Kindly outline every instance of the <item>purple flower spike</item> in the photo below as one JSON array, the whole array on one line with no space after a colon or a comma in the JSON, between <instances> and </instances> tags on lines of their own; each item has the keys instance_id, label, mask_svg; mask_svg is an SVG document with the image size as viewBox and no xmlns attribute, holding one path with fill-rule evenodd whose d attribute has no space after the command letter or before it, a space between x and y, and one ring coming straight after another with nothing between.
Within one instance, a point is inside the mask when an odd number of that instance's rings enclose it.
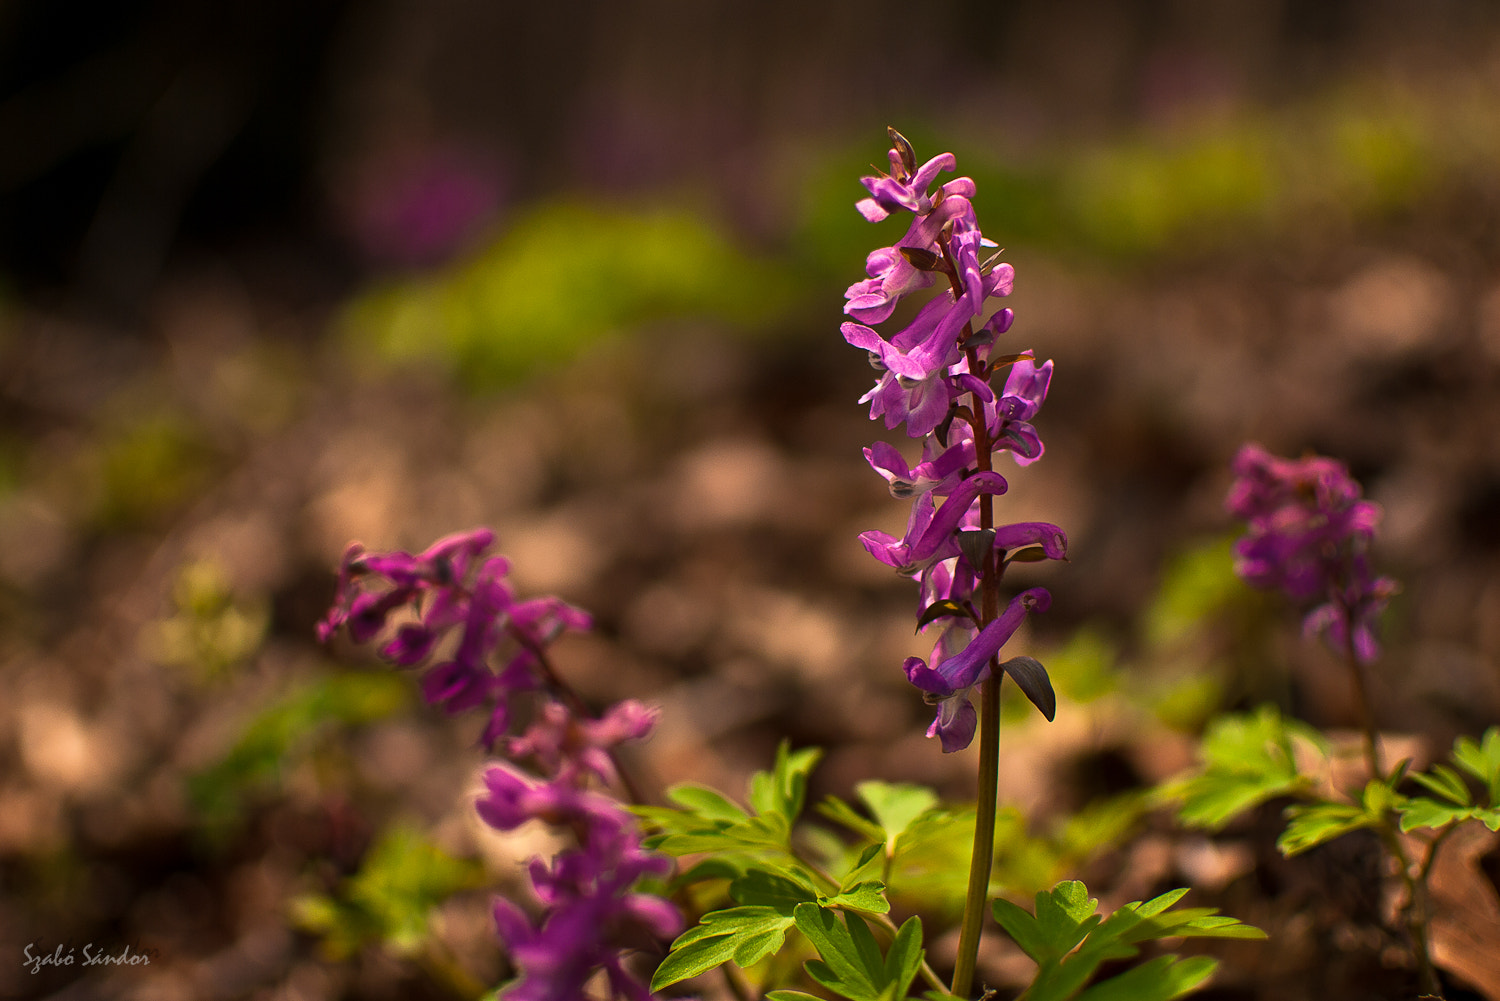
<instances>
[{"instance_id":1,"label":"purple flower spike","mask_svg":"<svg viewBox=\"0 0 1500 1001\"><path fill-rule=\"evenodd\" d=\"M842 333L847 343L864 350L879 378L859 402L870 404L870 416L923 441L921 460L912 465L893 445L878 441L863 453L896 498L913 501L905 532L900 539L880 530L862 533L859 540L873 557L907 575L919 576L921 629L940 629L929 663L915 657L905 661L908 678L938 710L928 735L940 737L945 753L970 745L978 722L968 691L988 675L991 660L1030 611L1046 609L1051 597L1042 588L1022 592L994 621L980 622L977 607L994 608L1001 567L983 579L985 546L1007 554L1038 545L1047 559L1067 559L1068 536L1050 522L1028 522L995 527L993 498L1007 491L1006 480L992 469L994 453L1007 450L1022 467L1044 455L1044 444L1032 423L1050 388L1053 362L1038 365L1031 351L997 357L991 351L1013 324L1014 312L1002 308L981 322L988 299L1011 294L1015 270L1008 264L981 260L981 249L997 246L981 233L974 210L975 185L969 177L957 177L929 194L938 172L957 168L947 153L917 168L911 145L892 129L891 175L861 179L870 196L856 204L863 217L876 222L899 210L914 213L906 234L897 244L873 251L866 259L866 278L847 288ZM944 278L948 287L934 295L901 331L886 336L873 327L890 319L900 298ZM989 381L1004 366L1010 366L1003 391L997 393ZM1045 698L1037 705L1051 719Z\"/></svg>"},{"instance_id":2,"label":"purple flower spike","mask_svg":"<svg viewBox=\"0 0 1500 1001\"><path fill-rule=\"evenodd\" d=\"M1278 589L1296 601L1325 600L1304 619L1304 631L1309 635L1325 633L1330 644L1340 650L1349 649L1360 662L1371 663L1379 654L1373 626L1392 595L1400 589L1393 579L1373 576L1365 553L1381 517L1380 507L1361 498L1361 488L1340 462L1315 455L1299 460L1281 459L1254 443L1243 446L1232 463L1235 478L1225 502L1227 510L1248 522L1248 534L1235 543L1235 572L1253 586Z\"/></svg>"},{"instance_id":3,"label":"purple flower spike","mask_svg":"<svg viewBox=\"0 0 1500 1001\"><path fill-rule=\"evenodd\" d=\"M634 819L614 800L588 787L619 778L610 750L619 743L646 736L657 714L639 702L623 701L597 719L576 715L579 698L565 688L547 661L546 647L566 631L590 628L589 615L551 596L518 602L505 580L510 564L501 556L483 556L495 537L487 528L446 536L417 556L402 552L367 554L359 544L348 547L341 565L335 604L318 628L325 641L345 623L356 642L370 642L385 631L392 615L404 611L405 619L380 648L381 656L403 667L426 662L441 641L457 636L446 659L428 667L420 683L425 699L453 713L489 704L489 715L481 740L487 748L503 742L511 723L513 703L527 692L543 692L527 732L503 743L514 757L527 757L546 777L528 775L505 763L489 768L484 777L486 792L474 804L482 821L505 832L540 819L573 832L578 845L547 861L537 858L528 866L534 892L546 911L536 923L508 900L495 902L495 922L520 976L503 990L505 998L538 1001L576 1001L597 971L604 970L615 996L649 1001L651 993L628 972L621 955L655 938L669 938L681 928L681 917L668 901L632 890L641 877L668 875L671 860L643 849Z\"/></svg>"}]
</instances>

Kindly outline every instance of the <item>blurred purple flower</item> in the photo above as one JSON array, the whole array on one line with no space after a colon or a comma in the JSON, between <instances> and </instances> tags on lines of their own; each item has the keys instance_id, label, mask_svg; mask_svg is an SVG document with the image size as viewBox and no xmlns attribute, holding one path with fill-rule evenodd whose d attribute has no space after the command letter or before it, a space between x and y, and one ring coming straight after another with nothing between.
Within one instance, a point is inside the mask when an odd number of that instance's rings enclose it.
<instances>
[{"instance_id":1,"label":"blurred purple flower","mask_svg":"<svg viewBox=\"0 0 1500 1001\"><path fill-rule=\"evenodd\" d=\"M547 646L566 630L583 631L592 625L588 614L551 596L518 602L505 579L511 564L502 556L481 557L494 541L493 531L483 528L446 536L416 556L401 551L369 554L359 544L350 545L340 566L335 603L317 628L320 638L327 642L340 625L347 625L355 642L370 642L386 629L392 615L403 608L417 620L400 623L379 654L402 667L416 666L432 656L447 635L459 634L451 652L422 676L421 687L425 700L455 714L490 702L492 713L481 739L489 747L508 729L510 697L545 686L541 660ZM490 667L492 659L505 652L504 666L497 672Z\"/></svg>"},{"instance_id":2,"label":"blurred purple flower","mask_svg":"<svg viewBox=\"0 0 1500 1001\"><path fill-rule=\"evenodd\" d=\"M533 779L508 766L498 765L485 771L486 794L475 805L483 821L506 832L536 818L573 831L578 844L549 861L533 859L528 869L534 891L546 911L536 925L514 903L498 898L493 906L497 927L521 976L505 990L503 997L571 1001L596 970L605 969L613 994L630 998L648 998L650 993L625 970L620 955L638 945L672 937L681 929L681 916L668 901L632 890L643 876L663 877L670 873L671 861L642 847L634 819L612 799L584 789L587 767L564 767L550 782ZM595 739L638 736L650 727L650 718L633 706L598 722Z\"/></svg>"},{"instance_id":3,"label":"blurred purple flower","mask_svg":"<svg viewBox=\"0 0 1500 1001\"><path fill-rule=\"evenodd\" d=\"M1379 506L1362 498L1362 489L1341 462L1314 455L1297 461L1276 457L1256 443L1243 446L1231 465L1235 477L1225 503L1229 513L1248 522L1248 533L1234 544L1236 573L1255 587L1280 590L1295 601L1324 600L1305 617L1304 628L1308 634L1324 634L1337 650L1350 649L1361 662L1369 663L1379 655L1373 627L1388 601L1400 588L1393 579L1372 574L1366 553L1382 514Z\"/></svg>"},{"instance_id":4,"label":"blurred purple flower","mask_svg":"<svg viewBox=\"0 0 1500 1001\"><path fill-rule=\"evenodd\" d=\"M452 143L408 146L377 155L359 166L345 196L348 224L361 250L373 261L405 267L423 267L442 263L473 241L496 216L502 200L502 175L489 159L467 148Z\"/></svg>"}]
</instances>

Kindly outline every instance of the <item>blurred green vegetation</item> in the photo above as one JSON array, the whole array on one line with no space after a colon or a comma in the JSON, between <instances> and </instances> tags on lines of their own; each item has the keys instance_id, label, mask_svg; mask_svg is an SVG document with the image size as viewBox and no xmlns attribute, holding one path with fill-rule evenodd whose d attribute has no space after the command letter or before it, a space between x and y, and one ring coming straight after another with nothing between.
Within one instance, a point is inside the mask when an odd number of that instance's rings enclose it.
<instances>
[{"instance_id":1,"label":"blurred green vegetation","mask_svg":"<svg viewBox=\"0 0 1500 1001\"><path fill-rule=\"evenodd\" d=\"M232 668L244 662L262 645L270 619L268 602L262 597L241 600L233 593L223 567L213 560L201 560L181 566L173 591L174 613L155 623L146 638L147 645L158 660L190 672L201 683L226 680Z\"/></svg>"},{"instance_id":2,"label":"blurred green vegetation","mask_svg":"<svg viewBox=\"0 0 1500 1001\"><path fill-rule=\"evenodd\" d=\"M461 859L448 855L411 827L397 823L386 830L366 854L359 871L343 881L333 895L307 894L292 901L293 920L300 928L321 936L325 952L334 960L344 959L370 945L380 945L402 955L413 955L428 946L432 912L456 892L483 887L486 878L482 864L474 859Z\"/></svg>"},{"instance_id":3,"label":"blurred green vegetation","mask_svg":"<svg viewBox=\"0 0 1500 1001\"><path fill-rule=\"evenodd\" d=\"M392 284L369 292L352 305L344 320L353 352L369 352L385 363L433 360L473 389L512 382L542 364L562 361L599 339L661 317L697 316L752 330L773 324L785 314L796 297L797 283L787 267L748 256L716 227L687 211L676 209L638 211L561 202L536 206L477 257L447 273Z\"/></svg>"},{"instance_id":4,"label":"blurred green vegetation","mask_svg":"<svg viewBox=\"0 0 1500 1001\"><path fill-rule=\"evenodd\" d=\"M187 416L173 410L160 410L130 419L106 430L94 447L81 459L93 490L92 520L107 531L135 527L171 510L210 481L215 453L202 428Z\"/></svg>"},{"instance_id":5,"label":"blurred green vegetation","mask_svg":"<svg viewBox=\"0 0 1500 1001\"><path fill-rule=\"evenodd\" d=\"M1264 602L1234 575L1232 549L1232 535L1190 543L1166 561L1156 589L1144 604L1126 642L1099 625L1085 623L1058 646L1038 654L1061 698L1082 705L1112 696L1147 713L1170 730L1197 732L1241 685L1240 650L1253 657L1256 648L1228 640L1245 634L1248 621ZM1036 710L1013 685L1003 687L1002 710L1008 726L1032 720Z\"/></svg>"},{"instance_id":6,"label":"blurred green vegetation","mask_svg":"<svg viewBox=\"0 0 1500 1001\"><path fill-rule=\"evenodd\" d=\"M1489 167L1500 154L1500 114L1480 93L1414 96L1365 86L1273 112L1243 112L1166 131L1141 131L1089 145L1061 144L1016 158L988 147L951 147L978 187L977 206L988 235L1005 245L1121 267L1177 255L1242 249L1247 241L1268 250L1294 236L1340 231L1417 205L1438 187ZM356 358L388 366L424 359L476 390L504 386L543 364L560 363L599 339L648 323L677 318L705 318L734 331L801 328L787 321L859 277L864 256L875 246L899 240L906 224L898 218L871 229L851 207L862 192L856 177L880 147L873 143L827 151L803 182L786 246L777 257L752 256L720 226L684 208L634 210L561 201L536 205L478 255L441 273L387 282L357 298L344 315L347 348ZM950 141L913 122L907 133L925 157Z\"/></svg>"},{"instance_id":7,"label":"blurred green vegetation","mask_svg":"<svg viewBox=\"0 0 1500 1001\"><path fill-rule=\"evenodd\" d=\"M383 672L353 672L328 675L302 684L252 714L236 740L216 762L189 777L186 791L203 837L215 844L232 834L253 797L274 794L280 787L283 777L322 748L334 745L349 729L392 716L411 704L411 690L406 678Z\"/></svg>"}]
</instances>

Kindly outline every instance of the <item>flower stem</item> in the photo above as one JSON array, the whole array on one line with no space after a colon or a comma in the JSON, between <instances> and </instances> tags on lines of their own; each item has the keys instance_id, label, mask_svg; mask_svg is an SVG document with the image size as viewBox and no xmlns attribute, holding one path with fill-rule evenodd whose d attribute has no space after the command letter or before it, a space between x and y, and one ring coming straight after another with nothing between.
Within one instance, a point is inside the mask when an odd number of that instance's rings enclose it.
<instances>
[{"instance_id":1,"label":"flower stem","mask_svg":"<svg viewBox=\"0 0 1500 1001\"><path fill-rule=\"evenodd\" d=\"M1397 865L1407 896L1405 915L1424 995L1441 996L1441 986L1430 958L1429 943L1427 878L1441 838L1435 839L1422 866L1415 871L1404 850L1399 829L1388 813L1383 815L1378 830L1382 843ZM1369 699L1364 667L1355 650L1352 623L1352 609L1344 609L1346 622L1345 658L1350 671L1362 727L1365 758L1372 780L1385 781L1378 736Z\"/></svg>"},{"instance_id":2,"label":"flower stem","mask_svg":"<svg viewBox=\"0 0 1500 1001\"><path fill-rule=\"evenodd\" d=\"M1352 624L1352 612L1345 608L1344 613L1346 624L1345 659L1350 671L1357 709L1363 734L1365 759L1372 779L1379 780L1384 777L1379 746L1379 740L1370 703L1364 667L1355 651Z\"/></svg>"},{"instance_id":3,"label":"flower stem","mask_svg":"<svg viewBox=\"0 0 1500 1001\"><path fill-rule=\"evenodd\" d=\"M994 834L998 794L999 711L1001 679L997 657L991 657L988 678L982 683L980 701L979 761L976 792L976 823L960 939L952 984L952 994L966 998L971 994L981 932L988 901L988 890L994 855ZM994 621L999 611L999 568L992 548L986 555L982 573L981 628ZM982 400L976 394L970 399L975 417L971 422L979 471L992 471L992 457ZM980 495L980 526L983 531L994 527L992 495ZM970 371L983 371L976 349L967 348ZM967 340L970 328L966 324L963 337Z\"/></svg>"},{"instance_id":4,"label":"flower stem","mask_svg":"<svg viewBox=\"0 0 1500 1001\"><path fill-rule=\"evenodd\" d=\"M545 649L520 629L510 628L509 633L535 660L548 685L579 719L598 719L597 715L589 708L577 691L562 678L551 662ZM605 750L611 762L628 802L635 805L648 805L642 791L627 769L616 749L610 748Z\"/></svg>"},{"instance_id":5,"label":"flower stem","mask_svg":"<svg viewBox=\"0 0 1500 1001\"><path fill-rule=\"evenodd\" d=\"M1000 678L993 675L983 682L981 690L980 759L978 780L976 824L960 942L952 985L952 994L965 998L971 996L980 935L988 898L989 879L993 861L998 782L999 700Z\"/></svg>"}]
</instances>

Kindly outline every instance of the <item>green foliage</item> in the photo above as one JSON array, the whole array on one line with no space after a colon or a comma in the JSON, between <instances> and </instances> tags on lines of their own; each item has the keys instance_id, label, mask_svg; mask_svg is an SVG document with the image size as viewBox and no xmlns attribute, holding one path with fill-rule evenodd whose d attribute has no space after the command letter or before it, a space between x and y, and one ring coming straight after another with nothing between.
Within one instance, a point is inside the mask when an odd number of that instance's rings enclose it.
<instances>
[{"instance_id":1,"label":"green foliage","mask_svg":"<svg viewBox=\"0 0 1500 1001\"><path fill-rule=\"evenodd\" d=\"M736 905L710 911L677 939L653 978L653 990L705 972L727 961L746 967L781 949L798 904L815 902L878 912L886 908L882 884L870 879L833 888L831 897L822 895L816 888L827 881L801 861L791 845L791 831L804 806L808 774L822 753L814 747L793 752L784 741L777 752L773 769L752 775L748 791L749 811L713 790L688 784L671 787L666 795L678 808L634 807L635 814L658 833L646 838L645 845L674 856L711 852L713 858L694 867L677 880L678 884L729 878L729 895Z\"/></svg>"},{"instance_id":2,"label":"green foliage","mask_svg":"<svg viewBox=\"0 0 1500 1001\"><path fill-rule=\"evenodd\" d=\"M711 911L702 917L699 924L683 933L673 944L669 954L658 967L651 982L651 989L655 991L684 979L701 974L727 962L746 967L781 949L788 930L794 925L793 908L774 905L746 905Z\"/></svg>"},{"instance_id":3,"label":"green foliage","mask_svg":"<svg viewBox=\"0 0 1500 1001\"><path fill-rule=\"evenodd\" d=\"M1453 755L1455 762L1485 785L1490 805L1500 805L1500 727L1491 727L1484 733L1482 743L1467 737L1460 737L1455 743Z\"/></svg>"},{"instance_id":4,"label":"green foliage","mask_svg":"<svg viewBox=\"0 0 1500 1001\"><path fill-rule=\"evenodd\" d=\"M431 912L454 893L483 886L485 874L478 860L452 858L425 839L420 833L402 825L389 828L367 854L358 872L344 881L335 895L308 894L293 901L293 919L300 928L322 936L324 950L334 959L343 959L372 943L407 955L420 951L428 939Z\"/></svg>"},{"instance_id":5,"label":"green foliage","mask_svg":"<svg viewBox=\"0 0 1500 1001\"><path fill-rule=\"evenodd\" d=\"M871 812L880 831L875 840L883 840L887 857L894 855L897 841L916 819L939 805L939 801L935 792L928 788L912 784L895 784L871 780L856 785L856 792Z\"/></svg>"},{"instance_id":6,"label":"green foliage","mask_svg":"<svg viewBox=\"0 0 1500 1001\"><path fill-rule=\"evenodd\" d=\"M931 791L918 786L865 783L858 787L861 799L882 822L874 823L837 797L827 797L817 811L858 834L863 840L884 847L884 877L889 895L910 906L952 915L962 909L967 889L967 874L976 818L974 806L942 805ZM1120 843L1151 803L1141 794L1127 794L1092 802L1074 814L1060 819L1050 831L1031 833L1026 816L1016 808L1000 808L996 818L996 853L990 892L1028 893L1053 885L1062 874L1084 864L1100 850Z\"/></svg>"},{"instance_id":7,"label":"green foliage","mask_svg":"<svg viewBox=\"0 0 1500 1001\"><path fill-rule=\"evenodd\" d=\"M425 358L463 378L476 390L508 383L541 365L560 363L606 336L650 320L678 316L711 317L733 325L766 325L786 312L796 291L790 269L748 257L723 236L723 229L691 213L675 209L637 212L569 203L541 204L518 220L481 255L447 274L402 282L367 294L345 316L352 349L362 356L372 353L389 365Z\"/></svg>"},{"instance_id":8,"label":"green foliage","mask_svg":"<svg viewBox=\"0 0 1500 1001\"><path fill-rule=\"evenodd\" d=\"M219 680L259 648L269 622L269 609L264 601L238 600L230 588L222 567L211 560L185 564L180 570L173 593L175 614L157 623L153 639L156 653L162 662L188 669L201 681Z\"/></svg>"},{"instance_id":9,"label":"green foliage","mask_svg":"<svg viewBox=\"0 0 1500 1001\"><path fill-rule=\"evenodd\" d=\"M1465 735L1455 742L1452 758L1457 765L1481 784L1488 805L1476 804L1467 784L1457 770L1443 763L1434 764L1429 771L1411 774L1410 778L1436 795L1437 799L1421 796L1405 797L1397 806L1402 831L1407 832L1419 828L1441 828L1470 819L1480 820L1492 831L1500 831L1500 727L1490 727L1479 742Z\"/></svg>"},{"instance_id":10,"label":"green foliage","mask_svg":"<svg viewBox=\"0 0 1500 1001\"><path fill-rule=\"evenodd\" d=\"M727 879L731 905L706 912L698 924L679 936L653 978L652 990L704 973L728 961L745 968L782 949L788 932L810 919L797 920L800 909L842 911L864 935L870 934L854 913L882 915L890 910L882 877L886 860L883 845L896 839L916 813L925 812L937 797L921 787L869 783L861 787L868 801L879 805L879 815L892 831L864 819L845 804L838 805L875 843L864 845L838 882L803 859L791 843L791 832L804 807L808 774L822 753L814 747L793 752L785 742L779 747L772 770L755 773L748 786L748 811L711 789L690 785L674 786L667 795L677 808L636 807L635 812L658 832L645 841L650 846L673 855L711 853L713 858L692 868L678 883Z\"/></svg>"},{"instance_id":11,"label":"green foliage","mask_svg":"<svg viewBox=\"0 0 1500 1001\"><path fill-rule=\"evenodd\" d=\"M275 789L286 769L333 729L366 724L395 714L410 702L410 686L400 677L390 673L364 672L324 676L285 695L253 715L237 740L218 761L187 779L188 798L209 837L220 836L237 821L245 797Z\"/></svg>"},{"instance_id":12,"label":"green foliage","mask_svg":"<svg viewBox=\"0 0 1500 1001\"><path fill-rule=\"evenodd\" d=\"M1400 806L1406 799L1394 790L1402 775L1405 766L1383 780L1372 779L1368 782L1358 802L1343 803L1320 801L1307 805L1294 805L1287 809L1288 825L1276 842L1283 854L1289 857L1354 830L1382 826L1390 812Z\"/></svg>"},{"instance_id":13,"label":"green foliage","mask_svg":"<svg viewBox=\"0 0 1500 1001\"><path fill-rule=\"evenodd\" d=\"M796 926L818 951L820 958L805 962L804 968L812 979L832 992L851 1001L894 1001L906 997L909 986L918 973L923 957L921 923L918 917L909 918L899 929L888 952L884 956L867 924L855 914L846 912L840 918L832 911L814 904L799 904L794 913Z\"/></svg>"},{"instance_id":14,"label":"green foliage","mask_svg":"<svg viewBox=\"0 0 1500 1001\"><path fill-rule=\"evenodd\" d=\"M1300 741L1326 755L1326 745L1318 731L1295 721L1284 720L1274 706L1264 706L1253 714L1235 714L1218 717L1211 726L1200 747L1203 766L1197 773L1167 784L1161 791L1166 799L1180 801L1178 816L1187 825L1218 830L1238 815L1274 797L1302 793L1311 788L1314 780L1299 772L1293 741Z\"/></svg>"},{"instance_id":15,"label":"green foliage","mask_svg":"<svg viewBox=\"0 0 1500 1001\"><path fill-rule=\"evenodd\" d=\"M107 529L129 528L144 523L181 503L208 480L215 454L202 433L186 418L173 412L161 412L111 428L100 442L96 452L86 460L86 474L92 480L94 520Z\"/></svg>"},{"instance_id":16,"label":"green foliage","mask_svg":"<svg viewBox=\"0 0 1500 1001\"><path fill-rule=\"evenodd\" d=\"M1170 909L1187 891L1180 888L1145 902L1129 903L1105 918L1096 913L1097 901L1088 897L1086 887L1078 881L1065 881L1035 896L1035 915L1002 898L993 902L995 919L1039 967L1032 984L1021 996L1022 1001L1065 1001L1075 997L1091 1001L1163 1001L1183 995L1205 982L1217 963L1205 957L1184 959L1169 954L1088 987L1103 962L1134 957L1143 942L1175 937L1265 938L1260 930L1206 908Z\"/></svg>"},{"instance_id":17,"label":"green foliage","mask_svg":"<svg viewBox=\"0 0 1500 1001\"><path fill-rule=\"evenodd\" d=\"M1201 622L1227 606L1245 588L1233 572L1232 537L1226 536L1181 552L1169 561L1157 591L1143 615L1144 634L1147 642L1154 647L1164 647L1181 641L1195 630Z\"/></svg>"},{"instance_id":18,"label":"green foliage","mask_svg":"<svg viewBox=\"0 0 1500 1001\"><path fill-rule=\"evenodd\" d=\"M666 795L678 808L634 807L635 814L658 832L645 840L646 846L676 856L712 852L721 863L741 872L756 862L773 861L787 865L804 882L813 877L795 861L790 842L792 827L803 809L808 774L822 753L819 749L809 748L792 752L784 741L778 750L773 770L752 775L748 795L752 812L748 812L714 790L686 783L669 788Z\"/></svg>"}]
</instances>

